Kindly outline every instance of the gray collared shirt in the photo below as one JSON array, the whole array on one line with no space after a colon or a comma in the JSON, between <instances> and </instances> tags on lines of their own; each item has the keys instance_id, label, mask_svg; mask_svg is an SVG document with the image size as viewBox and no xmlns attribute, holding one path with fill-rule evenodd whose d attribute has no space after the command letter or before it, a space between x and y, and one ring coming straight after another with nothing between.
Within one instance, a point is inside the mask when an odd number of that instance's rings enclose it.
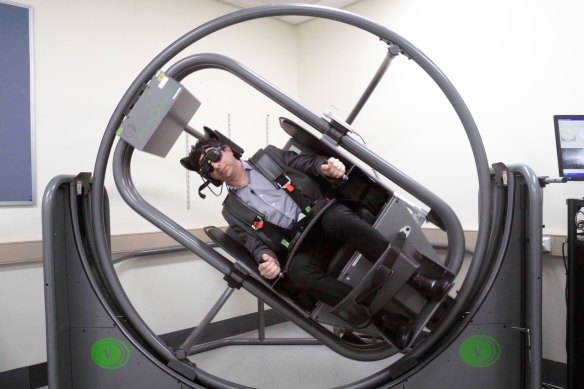
<instances>
[{"instance_id":1,"label":"gray collared shirt","mask_svg":"<svg viewBox=\"0 0 584 389\"><path fill-rule=\"evenodd\" d=\"M239 188L230 188L242 201L265 215L267 221L278 225L285 228L290 228L296 221L301 212L300 208L286 192L285 190L278 188L249 164L248 161L242 161L244 169L248 176L249 183L245 187Z\"/></svg>"}]
</instances>

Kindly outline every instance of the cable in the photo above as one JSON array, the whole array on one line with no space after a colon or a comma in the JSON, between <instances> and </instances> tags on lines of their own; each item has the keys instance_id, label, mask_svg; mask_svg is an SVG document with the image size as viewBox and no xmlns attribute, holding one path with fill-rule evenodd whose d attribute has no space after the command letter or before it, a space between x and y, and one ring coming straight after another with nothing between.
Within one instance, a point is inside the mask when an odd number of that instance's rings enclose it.
<instances>
[{"instance_id":1,"label":"cable","mask_svg":"<svg viewBox=\"0 0 584 389\"><path fill-rule=\"evenodd\" d=\"M367 144L366 143L364 139L360 134L353 130L352 129L351 133L354 134L360 138L363 144Z\"/></svg>"},{"instance_id":2,"label":"cable","mask_svg":"<svg viewBox=\"0 0 584 389\"><path fill-rule=\"evenodd\" d=\"M566 258L565 247L567 243L567 238L566 236L564 240L562 243L562 257L566 273L565 273L567 277L568 271L568 266Z\"/></svg>"},{"instance_id":3,"label":"cable","mask_svg":"<svg viewBox=\"0 0 584 389\"><path fill-rule=\"evenodd\" d=\"M220 196L222 194L224 185L222 185L221 184L219 193L216 193L211 186L208 186L209 191L210 191L216 196Z\"/></svg>"},{"instance_id":4,"label":"cable","mask_svg":"<svg viewBox=\"0 0 584 389\"><path fill-rule=\"evenodd\" d=\"M365 145L366 145L366 141L364 139L360 134L355 131L351 129L349 132L352 134L354 134L358 137L360 138L361 142ZM374 175L378 180L379 178L378 172L374 169L373 168L371 169Z\"/></svg>"},{"instance_id":5,"label":"cable","mask_svg":"<svg viewBox=\"0 0 584 389\"><path fill-rule=\"evenodd\" d=\"M565 289L565 299L566 307L568 307L569 296L568 281L568 266L566 258L565 247L567 243L567 238L566 236L564 240L562 243L562 258L564 265L566 278ZM568 348L568 338L566 335L565 345L566 351ZM567 327L568 323L566 323L566 330L567 332Z\"/></svg>"},{"instance_id":6,"label":"cable","mask_svg":"<svg viewBox=\"0 0 584 389\"><path fill-rule=\"evenodd\" d=\"M565 299L567 305L569 294L568 290L568 267L565 250L565 247L567 243L567 242L566 238L562 244L562 259L564 264L566 280L565 291Z\"/></svg>"}]
</instances>

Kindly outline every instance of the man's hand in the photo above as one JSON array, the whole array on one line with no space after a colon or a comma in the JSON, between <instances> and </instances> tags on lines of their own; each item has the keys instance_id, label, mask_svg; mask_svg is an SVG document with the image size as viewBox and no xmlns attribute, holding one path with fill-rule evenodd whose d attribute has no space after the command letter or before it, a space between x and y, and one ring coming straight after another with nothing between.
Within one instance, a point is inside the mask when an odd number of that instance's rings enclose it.
<instances>
[{"instance_id":1,"label":"man's hand","mask_svg":"<svg viewBox=\"0 0 584 389\"><path fill-rule=\"evenodd\" d=\"M339 160L331 156L325 163L321 165L321 169L324 174L328 177L338 179L342 177L345 173L345 165Z\"/></svg>"},{"instance_id":2,"label":"man's hand","mask_svg":"<svg viewBox=\"0 0 584 389\"><path fill-rule=\"evenodd\" d=\"M275 278L279 275L281 271L280 267L278 263L274 258L267 254L263 254L262 257L263 262L259 264L258 269L261 275L266 278L271 280Z\"/></svg>"}]
</instances>

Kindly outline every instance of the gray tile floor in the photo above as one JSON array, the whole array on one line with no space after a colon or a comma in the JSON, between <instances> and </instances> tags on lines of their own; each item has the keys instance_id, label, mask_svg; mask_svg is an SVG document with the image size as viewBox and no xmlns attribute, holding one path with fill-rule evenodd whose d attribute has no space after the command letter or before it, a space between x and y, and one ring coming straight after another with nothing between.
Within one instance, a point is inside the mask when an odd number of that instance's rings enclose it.
<instances>
[{"instance_id":1,"label":"gray tile floor","mask_svg":"<svg viewBox=\"0 0 584 389\"><path fill-rule=\"evenodd\" d=\"M385 360L370 362L361 362L348 359L337 354L326 347L318 345L302 346L241 346L237 345L220 348L195 355L190 358L200 368L212 374L222 378L243 385L263 389L315 389L336 387L349 384L366 377L386 367L402 356L398 354ZM309 337L302 330L290 323L283 323L266 328L266 337ZM253 332L241 336L256 337L257 333Z\"/></svg>"}]
</instances>

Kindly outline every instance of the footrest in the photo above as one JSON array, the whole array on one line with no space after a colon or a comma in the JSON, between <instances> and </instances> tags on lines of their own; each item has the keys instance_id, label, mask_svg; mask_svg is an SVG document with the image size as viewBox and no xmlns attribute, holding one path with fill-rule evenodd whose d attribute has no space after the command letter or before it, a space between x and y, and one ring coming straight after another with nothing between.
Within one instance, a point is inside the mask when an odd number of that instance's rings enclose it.
<instances>
[{"instance_id":1,"label":"footrest","mask_svg":"<svg viewBox=\"0 0 584 389\"><path fill-rule=\"evenodd\" d=\"M349 294L334 307L331 312L357 328L369 324L371 317L381 310L403 286L418 268L416 262L408 259L402 252L406 240L411 230L409 226L404 226L392 241L386 250Z\"/></svg>"}]
</instances>

